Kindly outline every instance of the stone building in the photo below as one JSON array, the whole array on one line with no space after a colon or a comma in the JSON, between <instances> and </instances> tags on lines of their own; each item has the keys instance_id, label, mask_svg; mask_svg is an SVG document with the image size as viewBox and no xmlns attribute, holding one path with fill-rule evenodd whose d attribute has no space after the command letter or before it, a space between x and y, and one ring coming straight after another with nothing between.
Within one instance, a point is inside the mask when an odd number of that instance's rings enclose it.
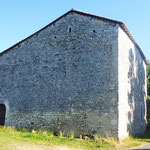
<instances>
[{"instance_id":1,"label":"stone building","mask_svg":"<svg viewBox=\"0 0 150 150\"><path fill-rule=\"evenodd\" d=\"M133 135L144 132L146 124L146 66L147 62L145 57L140 48L132 36L123 22L117 21L74 10L71 10L42 29L6 50L0 53L0 124L8 126L22 127L30 129L37 129L50 130L56 132L63 132L67 134L73 131L76 136L83 135L92 135L96 134L102 136L113 136L121 139L129 135Z\"/></svg>"}]
</instances>

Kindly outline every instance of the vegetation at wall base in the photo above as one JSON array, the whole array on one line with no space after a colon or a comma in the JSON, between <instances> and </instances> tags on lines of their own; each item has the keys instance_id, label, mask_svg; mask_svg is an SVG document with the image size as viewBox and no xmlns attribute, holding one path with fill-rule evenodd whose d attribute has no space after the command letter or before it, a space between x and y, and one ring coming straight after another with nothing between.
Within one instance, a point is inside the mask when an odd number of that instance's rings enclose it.
<instances>
[{"instance_id":1,"label":"vegetation at wall base","mask_svg":"<svg viewBox=\"0 0 150 150\"><path fill-rule=\"evenodd\" d=\"M11 127L0 127L0 150L27 150L25 149L32 150L61 150L90 150L110 150L127 149L138 146L145 143L150 142L150 132L148 132L144 135L140 135L136 137L131 137L127 138L120 142L118 140L111 138L100 138L97 136L94 137L94 139L87 138L85 139L74 138L72 134L67 137L65 137L61 132L59 136L55 136L52 132L42 131L37 131L33 130L29 132L25 129L18 129Z\"/></svg>"},{"instance_id":2,"label":"vegetation at wall base","mask_svg":"<svg viewBox=\"0 0 150 150\"><path fill-rule=\"evenodd\" d=\"M96 150L103 149L101 150L108 149L116 149L117 141L113 139L106 139L102 138L88 139L90 138L83 139L79 139L75 138L71 135L70 137L64 137L61 133L61 136L53 136L55 135L51 132L43 131L34 131L34 130L30 132L24 129L18 129L10 127L0 127L0 150L16 150L20 149L17 147L21 147L22 150L27 149L31 149L27 147L30 146L37 148L35 147L38 147L38 150L41 145L41 150L47 150L47 149L52 147L52 150L54 150L53 147L67 147L67 150L91 150ZM57 148L56 148L57 150L59 149Z\"/></svg>"}]
</instances>

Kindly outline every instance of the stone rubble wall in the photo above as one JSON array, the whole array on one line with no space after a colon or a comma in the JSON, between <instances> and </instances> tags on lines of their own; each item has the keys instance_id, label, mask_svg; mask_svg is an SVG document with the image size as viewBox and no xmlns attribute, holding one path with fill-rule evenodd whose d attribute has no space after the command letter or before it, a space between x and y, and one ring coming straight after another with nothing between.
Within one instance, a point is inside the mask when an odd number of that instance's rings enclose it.
<instances>
[{"instance_id":1,"label":"stone rubble wall","mask_svg":"<svg viewBox=\"0 0 150 150\"><path fill-rule=\"evenodd\" d=\"M118 26L112 23L96 19L89 16L85 16L74 13L71 13L64 17L34 36L20 44L0 57L0 103L6 104L6 125L10 126L23 127L30 129L43 129L58 132L74 132L77 137L81 134L87 135L90 134L97 134L103 136L113 136L117 137L118 125L118 115L117 110L118 100L118 68L118 46L117 42L118 36Z\"/></svg>"}]
</instances>

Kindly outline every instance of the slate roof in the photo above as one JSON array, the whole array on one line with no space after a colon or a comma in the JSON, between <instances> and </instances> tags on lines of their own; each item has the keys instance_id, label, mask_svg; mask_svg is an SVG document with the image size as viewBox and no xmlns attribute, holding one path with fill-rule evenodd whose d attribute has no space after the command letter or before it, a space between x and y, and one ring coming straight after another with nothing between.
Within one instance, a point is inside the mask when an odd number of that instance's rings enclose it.
<instances>
[{"instance_id":1,"label":"slate roof","mask_svg":"<svg viewBox=\"0 0 150 150\"><path fill-rule=\"evenodd\" d=\"M48 27L49 26L55 23L62 18L71 13L74 12L74 13L83 15L88 16L102 20L107 21L118 24L124 31L128 36L130 39L135 45L138 49L143 59L147 65L149 64L141 49L131 34L126 26L123 22L107 18L95 15L88 13L87 13L73 9L72 9L66 13L55 20L40 30L31 35L23 40L17 43L11 47L0 53L0 57L1 56L5 53L6 53L13 48L20 45L22 43L28 39L29 39L40 32L41 31Z\"/></svg>"}]
</instances>

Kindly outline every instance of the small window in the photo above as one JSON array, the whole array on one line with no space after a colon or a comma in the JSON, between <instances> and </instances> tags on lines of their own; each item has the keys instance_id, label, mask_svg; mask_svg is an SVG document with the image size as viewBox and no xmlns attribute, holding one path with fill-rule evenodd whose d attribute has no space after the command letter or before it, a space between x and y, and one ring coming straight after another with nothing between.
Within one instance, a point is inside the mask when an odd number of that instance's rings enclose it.
<instances>
[{"instance_id":1,"label":"small window","mask_svg":"<svg viewBox=\"0 0 150 150\"><path fill-rule=\"evenodd\" d=\"M93 30L93 34L94 33L97 31Z\"/></svg>"},{"instance_id":2,"label":"small window","mask_svg":"<svg viewBox=\"0 0 150 150\"><path fill-rule=\"evenodd\" d=\"M71 30L73 29L69 28L69 33L71 33Z\"/></svg>"}]
</instances>

